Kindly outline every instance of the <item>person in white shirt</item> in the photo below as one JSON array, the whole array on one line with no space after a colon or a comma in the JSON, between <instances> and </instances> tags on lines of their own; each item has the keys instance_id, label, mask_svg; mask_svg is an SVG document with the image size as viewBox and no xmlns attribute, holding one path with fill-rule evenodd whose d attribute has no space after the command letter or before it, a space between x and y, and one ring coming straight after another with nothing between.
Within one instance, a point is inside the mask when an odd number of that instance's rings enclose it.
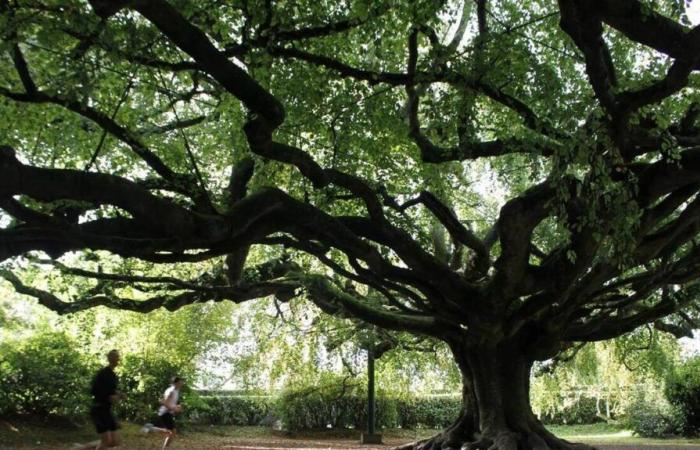
<instances>
[{"instance_id":1,"label":"person in white shirt","mask_svg":"<svg viewBox=\"0 0 700 450\"><path fill-rule=\"evenodd\" d=\"M163 397L160 401L160 406L158 410L158 420L156 425L148 423L140 430L144 433L148 433L153 431L165 434L165 439L162 448L165 449L171 444L176 432L175 419L175 415L182 412L182 408L179 404L180 391L184 385L184 380L179 377L173 377L171 384L165 391Z\"/></svg>"}]
</instances>

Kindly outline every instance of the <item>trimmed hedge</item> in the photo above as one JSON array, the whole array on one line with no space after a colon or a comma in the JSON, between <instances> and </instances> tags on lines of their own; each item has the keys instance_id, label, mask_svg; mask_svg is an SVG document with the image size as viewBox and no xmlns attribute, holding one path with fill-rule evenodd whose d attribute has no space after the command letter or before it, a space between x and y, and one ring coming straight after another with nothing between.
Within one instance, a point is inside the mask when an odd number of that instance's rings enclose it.
<instances>
[{"instance_id":1,"label":"trimmed hedge","mask_svg":"<svg viewBox=\"0 0 700 450\"><path fill-rule=\"evenodd\" d=\"M395 398L398 412L398 425L402 428L428 428L432 429L439 428L444 428L450 425L459 415L461 408L461 397L458 395L436 395L432 396L423 396L403 398Z\"/></svg>"},{"instance_id":2,"label":"trimmed hedge","mask_svg":"<svg viewBox=\"0 0 700 450\"><path fill-rule=\"evenodd\" d=\"M322 395L284 395L278 399L276 410L286 429L292 431L328 428L353 428L364 429L367 422L367 396L353 394L335 398ZM385 427L396 427L399 422L398 409L396 400L380 395L376 397L376 424L378 428Z\"/></svg>"},{"instance_id":3,"label":"trimmed hedge","mask_svg":"<svg viewBox=\"0 0 700 450\"><path fill-rule=\"evenodd\" d=\"M315 386L303 386L286 390L279 397L275 406L275 411L286 428L291 431L327 428L350 428L365 429L367 422L367 392L364 380L341 378L329 375L323 384ZM388 395L380 390L376 396L376 409L375 422L377 428L445 428L457 418L461 408L461 398L455 395L445 396L400 397Z\"/></svg>"},{"instance_id":4,"label":"trimmed hedge","mask_svg":"<svg viewBox=\"0 0 700 450\"><path fill-rule=\"evenodd\" d=\"M221 395L200 395L192 394L184 401L185 413L185 420L199 424L252 426L259 425L273 410L275 399L269 396Z\"/></svg>"},{"instance_id":5,"label":"trimmed hedge","mask_svg":"<svg viewBox=\"0 0 700 450\"><path fill-rule=\"evenodd\" d=\"M279 419L289 431L327 428L329 425L334 428L365 428L367 417L367 396L363 393L331 397L323 393L307 392L289 392L278 397L254 395L204 395L190 394L185 401L185 420L198 424L252 426L264 423L270 424ZM443 428L452 423L459 413L461 406L460 396L390 397L381 394L377 398L377 428Z\"/></svg>"}]
</instances>

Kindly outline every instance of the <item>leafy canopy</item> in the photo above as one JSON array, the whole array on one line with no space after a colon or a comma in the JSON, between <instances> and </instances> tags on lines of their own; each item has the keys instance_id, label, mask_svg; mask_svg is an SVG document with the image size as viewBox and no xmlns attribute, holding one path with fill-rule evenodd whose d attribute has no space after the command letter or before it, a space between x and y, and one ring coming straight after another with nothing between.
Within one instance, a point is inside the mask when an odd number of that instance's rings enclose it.
<instances>
[{"instance_id":1,"label":"leafy canopy","mask_svg":"<svg viewBox=\"0 0 700 450\"><path fill-rule=\"evenodd\" d=\"M4 212L0 257L8 262L2 274L16 290L63 314L101 305L143 312L209 301L243 301L271 295L283 303L301 294L332 315L358 318L378 327L436 337L452 345L513 342L532 359L545 359L568 347L568 342L609 339L648 323L677 335L688 334L695 322L691 307L697 288L698 173L697 82L698 37L676 1L402 1L89 1L16 0L1 8L0 125L0 206ZM41 288L47 274L29 267L49 267L74 282L62 296Z\"/></svg>"}]
</instances>

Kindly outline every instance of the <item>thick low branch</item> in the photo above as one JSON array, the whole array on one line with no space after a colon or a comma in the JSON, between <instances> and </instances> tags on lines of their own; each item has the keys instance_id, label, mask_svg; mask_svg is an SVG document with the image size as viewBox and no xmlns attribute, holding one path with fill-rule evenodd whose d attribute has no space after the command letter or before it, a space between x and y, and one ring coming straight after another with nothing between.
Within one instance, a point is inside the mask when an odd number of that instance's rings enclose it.
<instances>
[{"instance_id":1,"label":"thick low branch","mask_svg":"<svg viewBox=\"0 0 700 450\"><path fill-rule=\"evenodd\" d=\"M162 230L165 236L196 236L199 220L196 215L168 200L156 197L143 188L124 178L105 174L66 169L43 169L22 164L16 158L13 148L5 146L0 148L0 196L26 195L41 201L50 201L62 199L70 199L84 201L96 204L110 204L129 212L137 220L154 230Z\"/></svg>"},{"instance_id":2,"label":"thick low branch","mask_svg":"<svg viewBox=\"0 0 700 450\"><path fill-rule=\"evenodd\" d=\"M617 100L622 108L628 111L635 111L644 106L659 102L669 97L687 85L689 76L693 69L700 54L693 59L689 60L676 60L669 69L665 77L643 88L636 90L625 91L617 95Z\"/></svg>"},{"instance_id":3,"label":"thick low branch","mask_svg":"<svg viewBox=\"0 0 700 450\"><path fill-rule=\"evenodd\" d=\"M4 269L0 271L0 276L12 284L15 290L19 293L36 298L39 303L51 310L61 315L74 313L99 306L145 313L161 308L174 311L190 304L226 300L238 303L275 294L282 290L287 291L295 285L287 283L262 283L256 286L250 286L242 289L236 288L230 288L215 290L203 290L189 291L174 295L170 294L157 295L143 300L124 298L113 295L104 294L90 295L70 301L66 301L49 292L26 285L11 271Z\"/></svg>"},{"instance_id":4,"label":"thick low branch","mask_svg":"<svg viewBox=\"0 0 700 450\"><path fill-rule=\"evenodd\" d=\"M679 248L682 243L695 236L697 231L700 226L700 198L696 198L682 211L678 217L665 225L656 232L645 237L640 243L635 254L636 261L645 262L657 257L660 253L669 248L674 250Z\"/></svg>"},{"instance_id":5,"label":"thick low branch","mask_svg":"<svg viewBox=\"0 0 700 450\"><path fill-rule=\"evenodd\" d=\"M495 264L497 272L492 281L492 287L500 292L503 299L508 299L519 289L518 287L526 273L533 230L545 218L551 209L550 201L555 197L555 190L550 181L546 181L529 189L521 195L509 201L502 207L497 227L501 246L501 254Z\"/></svg>"},{"instance_id":6,"label":"thick low branch","mask_svg":"<svg viewBox=\"0 0 700 450\"><path fill-rule=\"evenodd\" d=\"M384 328L396 330L408 330L418 333L434 335L440 331L436 318L429 316L420 316L391 312L373 307L366 301L362 301L333 286L325 277L317 276L309 276L303 282L312 301L323 310L332 314L336 314L341 310L346 310L353 317L357 317L367 322Z\"/></svg>"}]
</instances>

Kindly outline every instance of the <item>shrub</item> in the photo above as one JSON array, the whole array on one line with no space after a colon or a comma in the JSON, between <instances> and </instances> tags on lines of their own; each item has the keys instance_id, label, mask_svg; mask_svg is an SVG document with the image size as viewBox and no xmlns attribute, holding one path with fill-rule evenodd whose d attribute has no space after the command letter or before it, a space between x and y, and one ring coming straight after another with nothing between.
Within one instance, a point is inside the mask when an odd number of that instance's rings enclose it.
<instances>
[{"instance_id":1,"label":"shrub","mask_svg":"<svg viewBox=\"0 0 700 450\"><path fill-rule=\"evenodd\" d=\"M69 418L84 417L90 404L89 388L90 378L93 369L87 360L75 349L76 343L65 334L48 332L34 335L22 340L0 344L0 410L0 414L31 414L40 416L57 415Z\"/></svg>"},{"instance_id":2,"label":"shrub","mask_svg":"<svg viewBox=\"0 0 700 450\"><path fill-rule=\"evenodd\" d=\"M286 428L291 431L325 428L329 425L342 428L356 425L355 417L359 414L360 405L357 401L357 392L359 388L358 380L352 380L348 385L347 380L327 380L322 386L299 386L284 390L276 403L275 408Z\"/></svg>"},{"instance_id":3,"label":"shrub","mask_svg":"<svg viewBox=\"0 0 700 450\"><path fill-rule=\"evenodd\" d=\"M599 422L602 420L597 414L597 410L596 406L597 400L593 397L582 395L571 395L569 396L561 396L556 408L542 413L541 417L542 423L561 425L570 424L589 424Z\"/></svg>"},{"instance_id":4,"label":"shrub","mask_svg":"<svg viewBox=\"0 0 700 450\"><path fill-rule=\"evenodd\" d=\"M367 394L365 380L345 378L332 374L325 374L320 384L311 386L305 385L293 387L282 392L275 405L275 410L288 430L292 431L308 429L318 429L330 426L334 428L365 428L367 421ZM397 399L390 398L379 391L376 397L376 424L378 428L385 427L396 427L399 423Z\"/></svg>"},{"instance_id":5,"label":"shrub","mask_svg":"<svg viewBox=\"0 0 700 450\"><path fill-rule=\"evenodd\" d=\"M626 421L627 426L636 434L642 437L665 437L680 433L684 427L684 418L681 410L668 402L661 393L639 389L635 392L633 400L630 404L627 414Z\"/></svg>"},{"instance_id":6,"label":"shrub","mask_svg":"<svg viewBox=\"0 0 700 450\"><path fill-rule=\"evenodd\" d=\"M698 435L700 432L700 357L695 357L678 366L675 370L670 373L666 381L666 388L665 392L669 402L678 409L684 420L682 432L686 435Z\"/></svg>"}]
</instances>

